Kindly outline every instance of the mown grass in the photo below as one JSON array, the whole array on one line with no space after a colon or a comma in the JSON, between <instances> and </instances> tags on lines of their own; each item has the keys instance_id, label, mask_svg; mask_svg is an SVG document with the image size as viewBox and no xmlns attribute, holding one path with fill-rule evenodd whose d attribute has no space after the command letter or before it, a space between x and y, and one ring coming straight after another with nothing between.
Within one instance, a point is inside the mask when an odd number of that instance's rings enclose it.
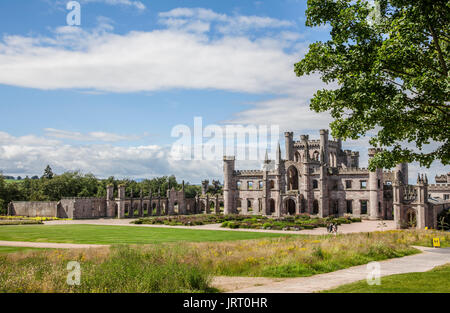
<instances>
[{"instance_id":1,"label":"mown grass","mask_svg":"<svg viewBox=\"0 0 450 313\"><path fill-rule=\"evenodd\" d=\"M411 273L394 275L383 277L382 276L380 285L368 285L365 280L341 286L331 290L324 291L324 293L450 293L450 263L436 268L430 271L421 273Z\"/></svg>"},{"instance_id":2,"label":"mown grass","mask_svg":"<svg viewBox=\"0 0 450 313\"><path fill-rule=\"evenodd\" d=\"M66 225L36 226L33 225L29 226L14 226L0 227L0 240L9 241L43 242L64 243L97 244L148 244L174 242L196 242L209 241L242 240L283 236L282 234L247 232L218 231L206 230L179 229L146 227L118 226L82 225Z\"/></svg>"},{"instance_id":3,"label":"mown grass","mask_svg":"<svg viewBox=\"0 0 450 313\"><path fill-rule=\"evenodd\" d=\"M35 251L44 250L39 248L20 247L14 247L4 246L6 247L0 246L0 254L6 254L20 252Z\"/></svg>"},{"instance_id":4,"label":"mown grass","mask_svg":"<svg viewBox=\"0 0 450 313\"><path fill-rule=\"evenodd\" d=\"M194 262L187 262L179 257L183 254L182 248L173 249L167 249L160 246L154 246L138 249L127 246L116 246L116 247L92 250L58 250L20 254L0 255L0 292L7 293L34 293L38 292L51 293L160 293L188 293L209 292L216 291L210 286L211 274ZM80 285L70 286L67 282L68 271L67 264L72 261L78 261L81 265Z\"/></svg>"}]
</instances>

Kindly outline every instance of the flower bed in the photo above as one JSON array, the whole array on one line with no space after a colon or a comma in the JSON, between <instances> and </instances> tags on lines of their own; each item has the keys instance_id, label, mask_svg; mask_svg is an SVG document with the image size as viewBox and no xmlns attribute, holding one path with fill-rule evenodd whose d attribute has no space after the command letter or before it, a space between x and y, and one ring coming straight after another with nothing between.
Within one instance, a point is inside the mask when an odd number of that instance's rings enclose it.
<instances>
[{"instance_id":1,"label":"flower bed","mask_svg":"<svg viewBox=\"0 0 450 313\"><path fill-rule=\"evenodd\" d=\"M64 219L53 217L34 217L16 216L0 216L0 221L8 220L12 221L16 220L29 221L38 221L42 222L46 221L65 220L73 220L71 219Z\"/></svg>"},{"instance_id":2,"label":"flower bed","mask_svg":"<svg viewBox=\"0 0 450 313\"><path fill-rule=\"evenodd\" d=\"M155 224L175 226L192 226L210 224L222 224L221 227L232 228L262 229L285 230L294 230L313 229L319 227L325 227L330 223L335 223L339 225L343 224L347 224L355 222L361 222L361 219L349 217L338 217L340 218L330 217L324 218L312 217L306 214L301 215L277 218L273 218L264 216L256 215L192 215L174 216L147 218L141 218L132 223L139 224Z\"/></svg>"}]
</instances>

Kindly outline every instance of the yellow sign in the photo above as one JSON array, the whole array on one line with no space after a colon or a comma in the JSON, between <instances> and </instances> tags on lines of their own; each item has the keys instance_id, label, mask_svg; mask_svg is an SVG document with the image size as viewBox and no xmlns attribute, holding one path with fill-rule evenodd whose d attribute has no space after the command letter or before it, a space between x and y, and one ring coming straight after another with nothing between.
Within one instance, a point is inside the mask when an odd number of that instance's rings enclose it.
<instances>
[{"instance_id":1,"label":"yellow sign","mask_svg":"<svg viewBox=\"0 0 450 313\"><path fill-rule=\"evenodd\" d=\"M440 238L433 238L433 247L437 248L440 247Z\"/></svg>"}]
</instances>

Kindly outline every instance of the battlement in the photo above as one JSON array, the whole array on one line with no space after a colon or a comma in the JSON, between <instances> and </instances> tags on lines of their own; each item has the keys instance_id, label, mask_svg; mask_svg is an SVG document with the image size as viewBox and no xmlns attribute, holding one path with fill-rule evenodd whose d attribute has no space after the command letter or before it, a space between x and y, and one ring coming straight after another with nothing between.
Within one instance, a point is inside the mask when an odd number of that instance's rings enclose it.
<instances>
[{"instance_id":1,"label":"battlement","mask_svg":"<svg viewBox=\"0 0 450 313\"><path fill-rule=\"evenodd\" d=\"M248 176L263 175L263 172L260 170L237 170L236 172L235 170L235 175L238 176Z\"/></svg>"},{"instance_id":2,"label":"battlement","mask_svg":"<svg viewBox=\"0 0 450 313\"><path fill-rule=\"evenodd\" d=\"M338 173L341 174L368 174L369 172L370 171L366 168L362 168L348 167L346 168L339 168Z\"/></svg>"},{"instance_id":3,"label":"battlement","mask_svg":"<svg viewBox=\"0 0 450 313\"><path fill-rule=\"evenodd\" d=\"M64 197L60 200L101 200L103 201L107 199L104 197L100 198L94 197Z\"/></svg>"},{"instance_id":4,"label":"battlement","mask_svg":"<svg viewBox=\"0 0 450 313\"><path fill-rule=\"evenodd\" d=\"M450 183L446 183L448 184L430 184L428 185L428 189L431 191L439 191L437 190L448 191L446 190L450 191Z\"/></svg>"}]
</instances>

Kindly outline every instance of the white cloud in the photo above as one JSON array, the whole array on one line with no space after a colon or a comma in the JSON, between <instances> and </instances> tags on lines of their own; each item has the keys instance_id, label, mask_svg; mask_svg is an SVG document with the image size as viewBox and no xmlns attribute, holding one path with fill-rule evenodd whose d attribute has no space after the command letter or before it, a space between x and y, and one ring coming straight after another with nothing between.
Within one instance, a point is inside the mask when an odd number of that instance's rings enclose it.
<instances>
[{"instance_id":1,"label":"white cloud","mask_svg":"<svg viewBox=\"0 0 450 313\"><path fill-rule=\"evenodd\" d=\"M146 145L122 147L105 144L75 146L33 135L20 137L15 137L1 131L0 136L0 172L13 175L40 175L47 164L51 165L55 172L60 173L67 171L80 170L85 173L92 173L99 177L107 177L113 175L117 177L142 178L148 178L174 174L180 179L184 179L198 184L204 177L221 178L222 163L218 161L177 161L170 158L170 148L153 145Z\"/></svg>"},{"instance_id":2,"label":"white cloud","mask_svg":"<svg viewBox=\"0 0 450 313\"><path fill-rule=\"evenodd\" d=\"M79 2L83 3L87 3L94 2L102 3L110 5L114 5L131 6L136 8L137 9L142 11L146 9L146 7L141 1L123 0L82 0Z\"/></svg>"},{"instance_id":3,"label":"white cloud","mask_svg":"<svg viewBox=\"0 0 450 313\"><path fill-rule=\"evenodd\" d=\"M133 135L121 135L112 133L104 132L94 132L84 133L61 130L49 128L44 129L46 136L61 139L68 139L78 141L97 141L108 142L131 141L135 141L143 138L143 136Z\"/></svg>"},{"instance_id":4,"label":"white cloud","mask_svg":"<svg viewBox=\"0 0 450 313\"><path fill-rule=\"evenodd\" d=\"M58 30L54 38L34 38L18 36L6 36L0 44L0 83L10 85L51 90L73 88L117 92L130 92L163 90L173 88L196 89L217 89L229 91L256 93L274 93L278 94L291 93L302 88L292 69L296 55L289 55L282 50L282 42L272 39L251 40L242 36L225 36L216 40L208 40L206 36L175 30L157 30L150 32L131 32L125 35L117 35L104 31L100 32L70 31L66 27Z\"/></svg>"},{"instance_id":5,"label":"white cloud","mask_svg":"<svg viewBox=\"0 0 450 313\"><path fill-rule=\"evenodd\" d=\"M257 30L271 28L282 28L294 26L294 23L290 21L277 19L268 17L252 16L247 16L239 15L231 16L224 14L219 14L209 9L199 8L177 8L170 11L159 13L160 23L172 27L178 27L200 22L209 25L213 23L218 32L225 34L241 34L251 30ZM211 27L205 28L202 31L209 31Z\"/></svg>"}]
</instances>

